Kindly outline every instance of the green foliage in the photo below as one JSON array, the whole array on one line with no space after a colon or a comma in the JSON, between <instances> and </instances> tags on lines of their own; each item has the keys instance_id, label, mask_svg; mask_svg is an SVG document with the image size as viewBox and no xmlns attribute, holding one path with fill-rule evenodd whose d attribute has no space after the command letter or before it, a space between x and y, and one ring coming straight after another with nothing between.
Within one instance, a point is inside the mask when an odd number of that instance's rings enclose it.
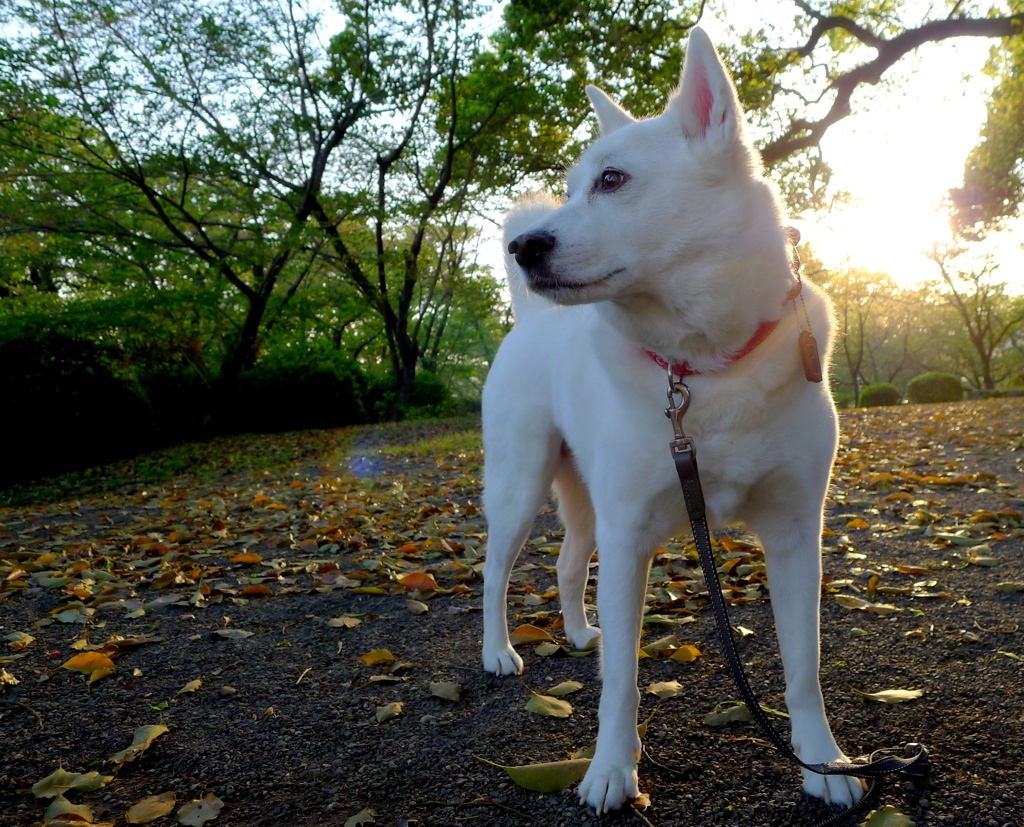
<instances>
[{"instance_id":1,"label":"green foliage","mask_svg":"<svg viewBox=\"0 0 1024 827\"><path fill-rule=\"evenodd\" d=\"M241 376L238 387L229 404L235 409L230 421L234 430L262 432L339 427L368 421L364 401L368 383L357 362L337 352L305 350L293 347L270 354Z\"/></svg>"},{"instance_id":2,"label":"green foliage","mask_svg":"<svg viewBox=\"0 0 1024 827\"><path fill-rule=\"evenodd\" d=\"M1006 39L994 52L988 71L998 80L987 107L987 119L980 135L980 141L966 159L963 186L951 191L954 225L966 238L976 237L1009 216L1016 215L1024 198L1024 38Z\"/></svg>"},{"instance_id":3,"label":"green foliage","mask_svg":"<svg viewBox=\"0 0 1024 827\"><path fill-rule=\"evenodd\" d=\"M0 485L24 477L41 476L119 456L126 456L152 445L158 436L156 419L140 388L122 374L118 367L124 354L117 348L53 331L20 335L0 340L0 383L6 400L2 412L3 430L9 440L17 440L18 449L9 448L0 467Z\"/></svg>"},{"instance_id":4,"label":"green foliage","mask_svg":"<svg viewBox=\"0 0 1024 827\"><path fill-rule=\"evenodd\" d=\"M918 375L907 383L907 391L908 401L912 403L953 402L962 400L964 396L964 389L958 377L951 374L933 371Z\"/></svg>"},{"instance_id":5,"label":"green foliage","mask_svg":"<svg viewBox=\"0 0 1024 827\"><path fill-rule=\"evenodd\" d=\"M865 386L860 392L859 407L870 407L899 405L903 399L898 387L889 383L876 383Z\"/></svg>"}]
</instances>

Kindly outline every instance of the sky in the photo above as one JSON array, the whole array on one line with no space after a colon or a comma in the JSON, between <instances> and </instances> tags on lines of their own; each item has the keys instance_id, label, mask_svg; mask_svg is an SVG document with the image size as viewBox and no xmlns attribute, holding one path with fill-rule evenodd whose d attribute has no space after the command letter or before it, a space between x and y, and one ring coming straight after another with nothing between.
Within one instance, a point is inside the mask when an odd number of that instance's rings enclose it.
<instances>
[{"instance_id":1,"label":"sky","mask_svg":"<svg viewBox=\"0 0 1024 827\"><path fill-rule=\"evenodd\" d=\"M833 187L849 194L849 202L795 223L816 254L828 267L852 266L889 274L903 287L940 278L937 267L922 254L935 243L949 239L948 222L939 207L948 190L961 184L964 162L984 122L986 99L992 82L981 73L992 43L983 38L961 38L941 44L927 44L898 64L886 77L897 76L902 80L886 89L865 88L854 96L855 113L829 129L822 142L823 156L833 169ZM992 244L1000 266L998 277L1007 282L1013 292L1024 292L1024 252L1020 248L1024 233L1005 234ZM769 4L752 0L723 0L729 19L743 21L742 27L753 26L759 16L786 18L788 2ZM716 43L728 36L725 23L707 17L700 23ZM489 252L482 256L487 263L497 260ZM497 237L488 232L489 244Z\"/></svg>"}]
</instances>

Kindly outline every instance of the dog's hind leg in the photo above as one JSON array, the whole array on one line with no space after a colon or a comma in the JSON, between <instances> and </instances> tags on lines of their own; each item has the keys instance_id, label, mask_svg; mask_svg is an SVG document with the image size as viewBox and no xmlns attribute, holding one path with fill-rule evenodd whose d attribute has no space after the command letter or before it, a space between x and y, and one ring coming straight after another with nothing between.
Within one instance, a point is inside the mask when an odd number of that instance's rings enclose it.
<instances>
[{"instance_id":1,"label":"dog's hind leg","mask_svg":"<svg viewBox=\"0 0 1024 827\"><path fill-rule=\"evenodd\" d=\"M503 431L489 441L487 423L485 419L485 508L488 520L488 538L484 572L484 636L482 654L484 669L497 675L520 674L523 670L523 661L509 641L507 618L507 589L511 571L536 517L551 489L561 436L553 432L545 439L535 433L521 434L519 440Z\"/></svg>"},{"instance_id":2,"label":"dog's hind leg","mask_svg":"<svg viewBox=\"0 0 1024 827\"><path fill-rule=\"evenodd\" d=\"M554 479L554 489L559 503L559 514L565 528L565 536L557 561L558 587L566 637L576 649L585 649L600 636L599 629L588 622L583 601L589 573L589 564L596 547L594 510L586 487L579 475L571 457L564 449Z\"/></svg>"}]
</instances>

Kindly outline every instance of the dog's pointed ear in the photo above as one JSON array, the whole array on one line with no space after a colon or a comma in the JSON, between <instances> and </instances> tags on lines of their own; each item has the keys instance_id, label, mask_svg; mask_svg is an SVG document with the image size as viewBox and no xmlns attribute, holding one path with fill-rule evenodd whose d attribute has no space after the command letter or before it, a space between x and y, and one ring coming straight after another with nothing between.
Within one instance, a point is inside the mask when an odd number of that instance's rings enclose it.
<instances>
[{"instance_id":1,"label":"dog's pointed ear","mask_svg":"<svg viewBox=\"0 0 1024 827\"><path fill-rule=\"evenodd\" d=\"M733 83L707 34L699 27L694 27L690 33L679 88L666 107L666 113L678 119L686 138L697 140L712 136L731 142L742 135L742 112Z\"/></svg>"},{"instance_id":2,"label":"dog's pointed ear","mask_svg":"<svg viewBox=\"0 0 1024 827\"><path fill-rule=\"evenodd\" d=\"M586 88L586 93L598 118L599 125L602 136L607 135L635 121L632 115L623 108L602 90L595 86L589 84Z\"/></svg>"}]
</instances>

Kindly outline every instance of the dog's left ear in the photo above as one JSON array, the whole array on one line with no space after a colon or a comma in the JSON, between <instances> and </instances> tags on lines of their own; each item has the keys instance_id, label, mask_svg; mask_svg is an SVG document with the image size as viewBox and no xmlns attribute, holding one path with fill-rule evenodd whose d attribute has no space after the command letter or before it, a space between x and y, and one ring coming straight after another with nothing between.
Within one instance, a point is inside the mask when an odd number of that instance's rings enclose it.
<instances>
[{"instance_id":1,"label":"dog's left ear","mask_svg":"<svg viewBox=\"0 0 1024 827\"><path fill-rule=\"evenodd\" d=\"M700 27L694 27L690 33L679 89L666 106L665 114L678 119L686 139L701 140L707 137L730 143L742 136L742 114L735 88L708 35Z\"/></svg>"},{"instance_id":2,"label":"dog's left ear","mask_svg":"<svg viewBox=\"0 0 1024 827\"><path fill-rule=\"evenodd\" d=\"M586 93L598 118L601 135L607 135L622 127L634 122L633 116L623 108L606 93L597 87L589 84L586 88Z\"/></svg>"}]
</instances>

